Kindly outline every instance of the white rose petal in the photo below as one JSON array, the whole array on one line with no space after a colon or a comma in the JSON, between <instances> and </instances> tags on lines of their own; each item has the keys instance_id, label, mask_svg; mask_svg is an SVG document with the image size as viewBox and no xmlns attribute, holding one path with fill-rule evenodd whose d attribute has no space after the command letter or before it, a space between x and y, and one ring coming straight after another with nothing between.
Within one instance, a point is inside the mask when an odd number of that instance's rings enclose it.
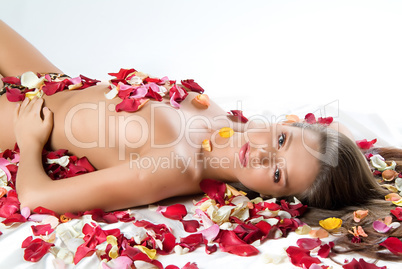
<instances>
[{"instance_id":1,"label":"white rose petal","mask_svg":"<svg viewBox=\"0 0 402 269\"><path fill-rule=\"evenodd\" d=\"M402 192L402 178L400 178L398 177L395 181L395 186L398 190Z\"/></svg>"},{"instance_id":2,"label":"white rose petal","mask_svg":"<svg viewBox=\"0 0 402 269\"><path fill-rule=\"evenodd\" d=\"M69 156L63 156L63 157L56 159L47 159L47 164L57 164L63 167L66 167L69 163Z\"/></svg>"},{"instance_id":3,"label":"white rose petal","mask_svg":"<svg viewBox=\"0 0 402 269\"><path fill-rule=\"evenodd\" d=\"M21 85L30 88L28 89L39 88L44 83L45 77L38 78L36 74L31 71L24 73L21 76Z\"/></svg>"},{"instance_id":4,"label":"white rose petal","mask_svg":"<svg viewBox=\"0 0 402 269\"><path fill-rule=\"evenodd\" d=\"M116 87L112 88L108 93L105 93L105 95L106 99L110 99L109 100L113 99L118 95L118 91Z\"/></svg>"}]
</instances>

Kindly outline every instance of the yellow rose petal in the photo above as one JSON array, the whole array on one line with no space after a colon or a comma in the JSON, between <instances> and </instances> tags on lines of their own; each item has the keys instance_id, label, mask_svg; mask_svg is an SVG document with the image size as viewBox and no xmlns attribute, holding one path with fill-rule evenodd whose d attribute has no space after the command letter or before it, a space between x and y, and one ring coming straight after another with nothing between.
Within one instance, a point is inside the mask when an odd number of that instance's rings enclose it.
<instances>
[{"instance_id":1,"label":"yellow rose petal","mask_svg":"<svg viewBox=\"0 0 402 269\"><path fill-rule=\"evenodd\" d=\"M392 201L392 203L398 206L402 206L402 199L401 199L397 201Z\"/></svg>"},{"instance_id":2,"label":"yellow rose petal","mask_svg":"<svg viewBox=\"0 0 402 269\"><path fill-rule=\"evenodd\" d=\"M139 250L145 254L151 259L155 259L157 251L154 249L150 249L146 247L139 245L135 245L137 246L133 246L135 247L139 249Z\"/></svg>"},{"instance_id":3,"label":"yellow rose petal","mask_svg":"<svg viewBox=\"0 0 402 269\"><path fill-rule=\"evenodd\" d=\"M119 255L118 253L119 249L117 245L113 245L109 252L109 257L113 259L116 259Z\"/></svg>"},{"instance_id":4,"label":"yellow rose petal","mask_svg":"<svg viewBox=\"0 0 402 269\"><path fill-rule=\"evenodd\" d=\"M212 145L209 139L204 139L206 140L203 140L202 144L202 148L206 151L211 152L212 150Z\"/></svg>"},{"instance_id":5,"label":"yellow rose petal","mask_svg":"<svg viewBox=\"0 0 402 269\"><path fill-rule=\"evenodd\" d=\"M25 96L31 100L36 96L36 97L41 98L43 95L43 91L39 89L34 90L36 91L26 92Z\"/></svg>"},{"instance_id":6,"label":"yellow rose petal","mask_svg":"<svg viewBox=\"0 0 402 269\"><path fill-rule=\"evenodd\" d=\"M228 127L224 127L219 130L219 135L224 138L229 138L234 135L234 130L232 128Z\"/></svg>"},{"instance_id":7,"label":"yellow rose petal","mask_svg":"<svg viewBox=\"0 0 402 269\"><path fill-rule=\"evenodd\" d=\"M112 235L108 235L106 238L107 243L112 245L113 246L117 246L117 239L116 237Z\"/></svg>"},{"instance_id":8,"label":"yellow rose petal","mask_svg":"<svg viewBox=\"0 0 402 269\"><path fill-rule=\"evenodd\" d=\"M342 224L342 220L341 219L332 217L333 218L328 218L324 220L319 221L320 226L327 230L334 230L340 228Z\"/></svg>"}]
</instances>

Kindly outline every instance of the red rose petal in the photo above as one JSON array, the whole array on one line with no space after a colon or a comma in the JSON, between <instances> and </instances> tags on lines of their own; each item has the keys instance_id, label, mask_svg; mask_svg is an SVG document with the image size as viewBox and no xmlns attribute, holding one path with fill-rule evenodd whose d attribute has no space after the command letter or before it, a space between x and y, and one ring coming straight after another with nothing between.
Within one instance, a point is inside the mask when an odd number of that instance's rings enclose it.
<instances>
[{"instance_id":1,"label":"red rose petal","mask_svg":"<svg viewBox=\"0 0 402 269\"><path fill-rule=\"evenodd\" d=\"M178 103L182 102L188 95L188 92L182 88L176 85L172 85L174 86L169 90L169 95L171 98L174 94L174 96L173 100L177 102Z\"/></svg>"},{"instance_id":2,"label":"red rose petal","mask_svg":"<svg viewBox=\"0 0 402 269\"><path fill-rule=\"evenodd\" d=\"M318 238L301 238L303 239L298 239L296 243L299 247L304 249L311 250L321 245L321 240Z\"/></svg>"},{"instance_id":3,"label":"red rose petal","mask_svg":"<svg viewBox=\"0 0 402 269\"><path fill-rule=\"evenodd\" d=\"M248 122L248 119L244 116L242 111L240 110L230 110L231 114L232 112L232 116L233 116L239 120L244 123Z\"/></svg>"},{"instance_id":4,"label":"red rose petal","mask_svg":"<svg viewBox=\"0 0 402 269\"><path fill-rule=\"evenodd\" d=\"M332 242L330 242L327 244L322 245L318 251L317 255L318 254L321 258L326 258L328 257L331 250L334 245L334 243Z\"/></svg>"},{"instance_id":5,"label":"red rose petal","mask_svg":"<svg viewBox=\"0 0 402 269\"><path fill-rule=\"evenodd\" d=\"M253 246L248 244L244 241L239 238L234 231L222 230L219 235L219 244L221 251L222 251L234 254L240 256L251 256L256 255L260 252Z\"/></svg>"},{"instance_id":6,"label":"red rose petal","mask_svg":"<svg viewBox=\"0 0 402 269\"><path fill-rule=\"evenodd\" d=\"M4 77L0 79L5 83L17 85L21 85L20 79L16 77Z\"/></svg>"},{"instance_id":7,"label":"red rose petal","mask_svg":"<svg viewBox=\"0 0 402 269\"><path fill-rule=\"evenodd\" d=\"M130 74L136 71L135 69L125 69L121 68L118 73L107 73L111 76L117 77L115 78L117 79L124 79Z\"/></svg>"},{"instance_id":8,"label":"red rose petal","mask_svg":"<svg viewBox=\"0 0 402 269\"><path fill-rule=\"evenodd\" d=\"M81 245L77 248L77 250L74 257L74 264L77 264L80 260L84 258L85 257L90 256L97 250L94 248L89 248L85 246Z\"/></svg>"},{"instance_id":9,"label":"red rose petal","mask_svg":"<svg viewBox=\"0 0 402 269\"><path fill-rule=\"evenodd\" d=\"M396 254L397 255L402 253L402 241L395 237L389 237L383 242L378 245L380 245L385 247L394 254Z\"/></svg>"},{"instance_id":10,"label":"red rose petal","mask_svg":"<svg viewBox=\"0 0 402 269\"><path fill-rule=\"evenodd\" d=\"M42 225L32 225L31 228L35 236L46 235L51 233L55 230L52 229L50 224L44 224Z\"/></svg>"},{"instance_id":11,"label":"red rose petal","mask_svg":"<svg viewBox=\"0 0 402 269\"><path fill-rule=\"evenodd\" d=\"M181 268L183 269L199 269L196 263L194 263L188 262L188 263L184 265L185 266Z\"/></svg>"},{"instance_id":12,"label":"red rose petal","mask_svg":"<svg viewBox=\"0 0 402 269\"><path fill-rule=\"evenodd\" d=\"M89 87L92 86L96 85L101 80L91 79L82 75L80 75L81 80L83 85L80 88L80 89L84 89Z\"/></svg>"},{"instance_id":13,"label":"red rose petal","mask_svg":"<svg viewBox=\"0 0 402 269\"><path fill-rule=\"evenodd\" d=\"M116 109L117 112L123 111L130 112L134 112L140 109L149 99L143 98L139 99L125 98L121 103L117 104L115 109Z\"/></svg>"},{"instance_id":14,"label":"red rose petal","mask_svg":"<svg viewBox=\"0 0 402 269\"><path fill-rule=\"evenodd\" d=\"M400 221L402 221L402 207L397 207L393 210L390 210L391 213Z\"/></svg>"},{"instance_id":15,"label":"red rose petal","mask_svg":"<svg viewBox=\"0 0 402 269\"><path fill-rule=\"evenodd\" d=\"M318 123L324 125L330 125L333 121L333 117L324 117L326 118L319 117L317 120Z\"/></svg>"},{"instance_id":16,"label":"red rose petal","mask_svg":"<svg viewBox=\"0 0 402 269\"><path fill-rule=\"evenodd\" d=\"M197 232L198 228L200 227L200 223L196 220L181 220L182 223L185 231L189 233Z\"/></svg>"},{"instance_id":17,"label":"red rose petal","mask_svg":"<svg viewBox=\"0 0 402 269\"><path fill-rule=\"evenodd\" d=\"M38 207L34 209L33 212L39 214L48 214L54 216L58 218L60 216L57 213L51 210L47 209L43 207Z\"/></svg>"},{"instance_id":18,"label":"red rose petal","mask_svg":"<svg viewBox=\"0 0 402 269\"><path fill-rule=\"evenodd\" d=\"M309 113L305 115L305 121L310 124L314 124L316 123L316 119L313 113Z\"/></svg>"},{"instance_id":19,"label":"red rose petal","mask_svg":"<svg viewBox=\"0 0 402 269\"><path fill-rule=\"evenodd\" d=\"M372 263L369 263L363 260L364 259L359 259L359 261L358 261L355 259L353 259L350 263L343 265L343 268L346 269L386 269L387 267L385 266L379 267Z\"/></svg>"},{"instance_id":20,"label":"red rose petal","mask_svg":"<svg viewBox=\"0 0 402 269\"><path fill-rule=\"evenodd\" d=\"M39 238L36 239L31 241L27 247L24 252L24 259L27 261L36 262L40 260L49 250L52 245L53 247L53 244L46 242Z\"/></svg>"},{"instance_id":21,"label":"red rose petal","mask_svg":"<svg viewBox=\"0 0 402 269\"><path fill-rule=\"evenodd\" d=\"M25 92L24 94L21 90L14 88L6 87L6 96L8 100L8 101L13 102L23 101L25 98Z\"/></svg>"},{"instance_id":22,"label":"red rose petal","mask_svg":"<svg viewBox=\"0 0 402 269\"><path fill-rule=\"evenodd\" d=\"M27 248L32 241L33 240L33 236L30 236L26 238L22 243L21 248Z\"/></svg>"},{"instance_id":23,"label":"red rose petal","mask_svg":"<svg viewBox=\"0 0 402 269\"><path fill-rule=\"evenodd\" d=\"M186 207L182 204L177 204L169 206L168 206L161 211L160 212L162 215L170 219L177 220L182 220L184 216L188 215L187 214L187 210Z\"/></svg>"},{"instance_id":24,"label":"red rose petal","mask_svg":"<svg viewBox=\"0 0 402 269\"><path fill-rule=\"evenodd\" d=\"M299 267L304 267L308 268L314 263L318 264L322 262L317 258L311 257L310 255L310 251L305 249L293 246L291 246L286 249L287 254L290 258L292 264Z\"/></svg>"},{"instance_id":25,"label":"red rose petal","mask_svg":"<svg viewBox=\"0 0 402 269\"><path fill-rule=\"evenodd\" d=\"M201 190L207 194L210 198L215 200L218 204L224 205L225 203L224 197L226 190L226 185L225 183L210 179L205 179L201 181L200 186Z\"/></svg>"},{"instance_id":26,"label":"red rose petal","mask_svg":"<svg viewBox=\"0 0 402 269\"><path fill-rule=\"evenodd\" d=\"M361 140L357 140L356 142L357 146L361 149L366 150L370 149L377 141L377 139L374 139L370 141L368 141L365 139Z\"/></svg>"},{"instance_id":27,"label":"red rose petal","mask_svg":"<svg viewBox=\"0 0 402 269\"><path fill-rule=\"evenodd\" d=\"M182 85L189 89L189 90L194 91L199 93L203 93L204 91L204 89L192 79L187 79L189 80L183 80L181 81Z\"/></svg>"},{"instance_id":28,"label":"red rose petal","mask_svg":"<svg viewBox=\"0 0 402 269\"><path fill-rule=\"evenodd\" d=\"M180 239L180 244L182 247L186 247L189 248L190 251L192 251L197 248L197 247L203 243L203 238L202 234L192 234L188 236Z\"/></svg>"}]
</instances>

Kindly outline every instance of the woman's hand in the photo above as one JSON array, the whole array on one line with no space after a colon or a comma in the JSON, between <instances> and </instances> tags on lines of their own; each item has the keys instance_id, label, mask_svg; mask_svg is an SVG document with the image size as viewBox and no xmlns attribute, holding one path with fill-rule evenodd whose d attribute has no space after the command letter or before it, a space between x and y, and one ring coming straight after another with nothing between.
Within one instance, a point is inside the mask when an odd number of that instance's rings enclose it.
<instances>
[{"instance_id":1,"label":"woman's hand","mask_svg":"<svg viewBox=\"0 0 402 269\"><path fill-rule=\"evenodd\" d=\"M14 130L16 138L17 143L20 149L35 148L42 150L44 146L47 142L53 127L53 113L46 107L42 108L44 100L41 98L34 97L31 101L27 98L21 103L16 106L14 117Z\"/></svg>"}]
</instances>

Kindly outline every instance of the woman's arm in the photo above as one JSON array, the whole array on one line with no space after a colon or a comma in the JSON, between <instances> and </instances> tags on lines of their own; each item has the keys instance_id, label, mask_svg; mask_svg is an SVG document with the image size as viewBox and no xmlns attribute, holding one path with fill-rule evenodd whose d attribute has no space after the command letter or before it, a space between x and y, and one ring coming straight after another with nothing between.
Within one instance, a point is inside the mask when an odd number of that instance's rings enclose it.
<instances>
[{"instance_id":1,"label":"woman's arm","mask_svg":"<svg viewBox=\"0 0 402 269\"><path fill-rule=\"evenodd\" d=\"M16 183L16 188L22 208L26 206L32 209L42 206L60 213L82 211L98 208L106 210L114 210L152 203L170 197L185 194L188 190L188 179L186 175L181 173L176 169L160 169L153 171L153 166L149 169L141 169L129 162L113 167L61 180L51 180L44 171L42 163L42 150L52 129L52 113L46 108L42 109L43 99L34 98L32 101L26 100L16 107L14 127L17 141L20 149L20 160Z\"/></svg>"},{"instance_id":2,"label":"woman's arm","mask_svg":"<svg viewBox=\"0 0 402 269\"><path fill-rule=\"evenodd\" d=\"M33 46L21 36L2 21L0 19L0 74L6 77L9 76L16 76L28 71L43 73L63 73L48 60Z\"/></svg>"}]
</instances>

